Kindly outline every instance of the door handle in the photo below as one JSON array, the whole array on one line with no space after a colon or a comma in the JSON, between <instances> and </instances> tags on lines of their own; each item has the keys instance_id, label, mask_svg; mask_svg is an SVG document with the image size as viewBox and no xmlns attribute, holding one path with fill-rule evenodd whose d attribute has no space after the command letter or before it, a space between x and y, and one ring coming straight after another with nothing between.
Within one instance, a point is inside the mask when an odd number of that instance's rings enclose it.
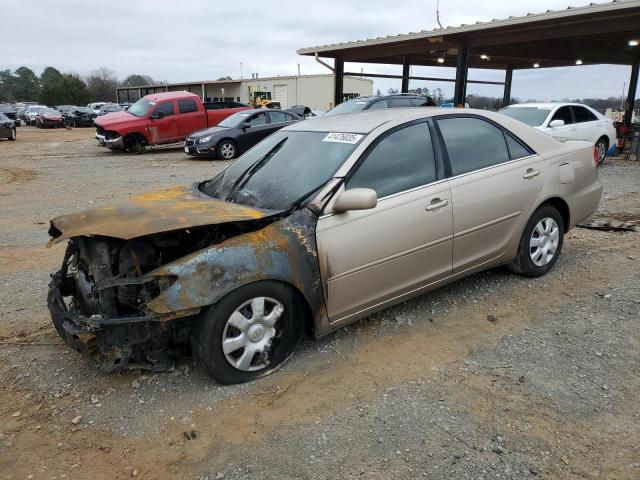
<instances>
[{"instance_id":1,"label":"door handle","mask_svg":"<svg viewBox=\"0 0 640 480\"><path fill-rule=\"evenodd\" d=\"M426 212L427 211L432 211L445 207L449 203L448 199L444 199L436 198L432 200L430 204L425 207Z\"/></svg>"},{"instance_id":2,"label":"door handle","mask_svg":"<svg viewBox=\"0 0 640 480\"><path fill-rule=\"evenodd\" d=\"M535 170L531 168L529 168L523 176L524 180L525 179L533 178L537 176L542 172L539 170Z\"/></svg>"}]
</instances>

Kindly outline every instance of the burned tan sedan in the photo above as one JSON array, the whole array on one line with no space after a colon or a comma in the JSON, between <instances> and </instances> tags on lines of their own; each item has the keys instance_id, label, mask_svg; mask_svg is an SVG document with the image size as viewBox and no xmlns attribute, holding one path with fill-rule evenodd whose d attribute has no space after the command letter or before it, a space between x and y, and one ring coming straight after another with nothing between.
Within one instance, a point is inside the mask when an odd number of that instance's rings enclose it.
<instances>
[{"instance_id":1,"label":"burned tan sedan","mask_svg":"<svg viewBox=\"0 0 640 480\"><path fill-rule=\"evenodd\" d=\"M54 324L64 341L99 360L107 368L125 367L170 370L181 347L191 344L196 359L221 383L243 382L268 373L289 357L305 329L318 337L370 313L478 271L505 264L517 273L540 277L553 266L561 252L564 233L595 210L602 194L592 143L560 141L508 117L483 111L415 108L368 112L308 120L274 133L212 179L198 184L140 195L122 203L52 219L50 244L69 239L61 269L53 274L48 301Z\"/></svg>"}]
</instances>

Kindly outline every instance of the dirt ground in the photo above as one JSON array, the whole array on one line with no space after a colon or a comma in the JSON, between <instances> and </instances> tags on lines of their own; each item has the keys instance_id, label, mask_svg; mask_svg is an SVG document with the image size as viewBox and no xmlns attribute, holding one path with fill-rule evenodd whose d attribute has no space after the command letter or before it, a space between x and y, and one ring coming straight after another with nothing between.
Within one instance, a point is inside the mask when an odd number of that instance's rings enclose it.
<instances>
[{"instance_id":1,"label":"dirt ground","mask_svg":"<svg viewBox=\"0 0 640 480\"><path fill-rule=\"evenodd\" d=\"M306 339L284 369L255 383L230 387L217 385L188 360L166 375L141 372L103 373L58 340L45 308L48 277L62 259L63 244L46 249L48 220L56 215L108 203L129 194L212 177L225 163L190 160L179 150L159 150L140 156L109 152L96 146L91 129L47 130L19 127L17 142L0 142L0 479L92 479L157 478L198 479L476 479L571 478L639 479L640 470L640 234L575 229L567 235L562 257L549 275L539 279L518 278L502 268L482 273L379 313L320 340ZM640 222L640 163L609 160L600 172L605 188L600 214Z\"/></svg>"}]
</instances>

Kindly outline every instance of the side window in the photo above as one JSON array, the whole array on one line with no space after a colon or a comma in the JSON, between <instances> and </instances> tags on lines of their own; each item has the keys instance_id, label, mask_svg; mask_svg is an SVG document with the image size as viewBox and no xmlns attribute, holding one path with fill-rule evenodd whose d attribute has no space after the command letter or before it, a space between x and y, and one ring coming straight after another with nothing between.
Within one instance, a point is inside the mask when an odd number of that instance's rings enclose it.
<instances>
[{"instance_id":1,"label":"side window","mask_svg":"<svg viewBox=\"0 0 640 480\"><path fill-rule=\"evenodd\" d=\"M588 122L597 120L597 118L592 112L587 109L583 107L577 106L573 106L573 108L576 123Z\"/></svg>"},{"instance_id":2,"label":"side window","mask_svg":"<svg viewBox=\"0 0 640 480\"><path fill-rule=\"evenodd\" d=\"M573 123L573 119L571 113L570 107L566 106L562 107L560 107L554 114L551 120L551 121L556 120L563 120L565 124L566 125L571 124Z\"/></svg>"},{"instance_id":3,"label":"side window","mask_svg":"<svg viewBox=\"0 0 640 480\"><path fill-rule=\"evenodd\" d=\"M502 130L488 122L475 118L445 118L437 121L444 141L453 175L458 175L502 163L510 160L509 154Z\"/></svg>"},{"instance_id":4,"label":"side window","mask_svg":"<svg viewBox=\"0 0 640 480\"><path fill-rule=\"evenodd\" d=\"M286 114L283 112L269 112L270 119L270 123L272 124L277 123L284 123L287 121Z\"/></svg>"},{"instance_id":5,"label":"side window","mask_svg":"<svg viewBox=\"0 0 640 480\"><path fill-rule=\"evenodd\" d=\"M388 100L390 109L391 108L398 107L412 107L413 105L411 99L407 98L393 98Z\"/></svg>"},{"instance_id":6,"label":"side window","mask_svg":"<svg viewBox=\"0 0 640 480\"><path fill-rule=\"evenodd\" d=\"M292 115L287 113L286 116L286 121L289 122L297 120L295 119L297 118Z\"/></svg>"},{"instance_id":7,"label":"side window","mask_svg":"<svg viewBox=\"0 0 640 480\"><path fill-rule=\"evenodd\" d=\"M383 109L387 108L387 100L385 99L386 100L381 100L374 103L369 107L369 110L376 109Z\"/></svg>"},{"instance_id":8,"label":"side window","mask_svg":"<svg viewBox=\"0 0 640 480\"><path fill-rule=\"evenodd\" d=\"M248 125L253 126L259 126L267 124L267 120L266 115L265 113L260 113L255 116L247 122Z\"/></svg>"},{"instance_id":9,"label":"side window","mask_svg":"<svg viewBox=\"0 0 640 480\"><path fill-rule=\"evenodd\" d=\"M166 101L168 102L163 102L157 105L156 110L155 108L154 112L162 112L166 118L167 115L168 116L174 115L174 106L172 101Z\"/></svg>"},{"instance_id":10,"label":"side window","mask_svg":"<svg viewBox=\"0 0 640 480\"><path fill-rule=\"evenodd\" d=\"M383 138L368 154L355 173L347 183L347 188L370 188L375 190L379 198L427 184L436 180L436 169L433 148L427 123L420 123L396 131Z\"/></svg>"},{"instance_id":11,"label":"side window","mask_svg":"<svg viewBox=\"0 0 640 480\"><path fill-rule=\"evenodd\" d=\"M183 100L178 100L178 105L179 113L185 113L196 112L197 110L197 105L195 101L191 99L181 99Z\"/></svg>"},{"instance_id":12,"label":"side window","mask_svg":"<svg viewBox=\"0 0 640 480\"><path fill-rule=\"evenodd\" d=\"M527 156L532 155L532 152L513 137L509 134L505 133L505 136L510 155L511 160L522 158Z\"/></svg>"}]
</instances>

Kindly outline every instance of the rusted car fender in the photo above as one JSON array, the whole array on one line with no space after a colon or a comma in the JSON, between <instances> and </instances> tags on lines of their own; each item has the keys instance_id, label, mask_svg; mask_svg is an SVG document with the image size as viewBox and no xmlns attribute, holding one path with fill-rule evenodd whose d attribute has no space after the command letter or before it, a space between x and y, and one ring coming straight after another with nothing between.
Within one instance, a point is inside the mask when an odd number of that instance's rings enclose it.
<instances>
[{"instance_id":1,"label":"rusted car fender","mask_svg":"<svg viewBox=\"0 0 640 480\"><path fill-rule=\"evenodd\" d=\"M188 255L148 273L149 277L169 277L173 283L148 303L148 309L159 314L212 305L232 291L244 285L264 280L280 281L288 284L300 292L306 301L316 326L326 324L326 313L318 263L315 230L318 217L308 209L302 209L267 226L262 229L233 238Z\"/></svg>"}]
</instances>

